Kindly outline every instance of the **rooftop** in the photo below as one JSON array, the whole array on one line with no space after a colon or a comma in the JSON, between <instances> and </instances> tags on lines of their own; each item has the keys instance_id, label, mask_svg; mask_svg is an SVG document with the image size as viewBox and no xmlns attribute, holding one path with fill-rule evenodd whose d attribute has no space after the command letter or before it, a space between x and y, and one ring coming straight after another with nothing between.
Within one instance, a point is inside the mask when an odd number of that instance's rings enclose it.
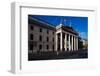
<instances>
[{"instance_id":1,"label":"rooftop","mask_svg":"<svg viewBox=\"0 0 100 76\"><path fill-rule=\"evenodd\" d=\"M61 24L57 26L56 27L51 24L36 18L30 17L29 15L29 21L28 19L29 24L35 24L41 27L48 28L48 29L55 30L61 28L65 31L72 33L76 35L78 35L78 31L77 33L73 28L74 27L67 26L63 26L65 25Z\"/></svg>"}]
</instances>

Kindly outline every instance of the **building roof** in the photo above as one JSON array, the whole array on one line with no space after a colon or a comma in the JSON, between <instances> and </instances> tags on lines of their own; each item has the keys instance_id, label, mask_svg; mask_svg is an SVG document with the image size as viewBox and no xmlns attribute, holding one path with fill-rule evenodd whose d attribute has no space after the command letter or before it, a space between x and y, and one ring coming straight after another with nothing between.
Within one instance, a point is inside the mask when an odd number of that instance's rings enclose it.
<instances>
[{"instance_id":1,"label":"building roof","mask_svg":"<svg viewBox=\"0 0 100 76\"><path fill-rule=\"evenodd\" d=\"M73 34L78 35L78 31L77 33L72 27L66 26L62 26L61 28L65 31L69 32Z\"/></svg>"},{"instance_id":2,"label":"building roof","mask_svg":"<svg viewBox=\"0 0 100 76\"><path fill-rule=\"evenodd\" d=\"M67 26L63 26L65 25L61 24L57 26L56 25L56 30L61 29L67 32L69 32L73 34L78 35L78 31L77 33L73 28L74 27Z\"/></svg>"},{"instance_id":3,"label":"building roof","mask_svg":"<svg viewBox=\"0 0 100 76\"><path fill-rule=\"evenodd\" d=\"M59 25L55 27L52 25L48 23L43 21L36 18L34 18L30 16L29 15L28 23L31 24L35 24L41 27L48 28L46 29L56 30L61 28L65 31L69 32L73 34L78 35L78 31L77 33L73 28L69 26L65 26L62 24Z\"/></svg>"},{"instance_id":4,"label":"building roof","mask_svg":"<svg viewBox=\"0 0 100 76\"><path fill-rule=\"evenodd\" d=\"M48 29L55 30L55 27L48 23L43 21L29 16L28 21L29 24L35 24L41 27L47 28Z\"/></svg>"}]
</instances>

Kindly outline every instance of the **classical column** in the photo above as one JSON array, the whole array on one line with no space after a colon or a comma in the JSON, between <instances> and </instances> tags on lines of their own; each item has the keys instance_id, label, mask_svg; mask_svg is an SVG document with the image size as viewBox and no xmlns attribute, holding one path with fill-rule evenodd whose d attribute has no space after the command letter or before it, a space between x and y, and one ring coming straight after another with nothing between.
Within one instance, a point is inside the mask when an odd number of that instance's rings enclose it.
<instances>
[{"instance_id":1,"label":"classical column","mask_svg":"<svg viewBox=\"0 0 100 76\"><path fill-rule=\"evenodd\" d=\"M67 51L67 34L65 34L65 51Z\"/></svg>"},{"instance_id":2,"label":"classical column","mask_svg":"<svg viewBox=\"0 0 100 76\"><path fill-rule=\"evenodd\" d=\"M74 35L74 50L76 50L76 39Z\"/></svg>"},{"instance_id":3,"label":"classical column","mask_svg":"<svg viewBox=\"0 0 100 76\"><path fill-rule=\"evenodd\" d=\"M56 33L56 51L58 51L58 35Z\"/></svg>"},{"instance_id":4,"label":"classical column","mask_svg":"<svg viewBox=\"0 0 100 76\"><path fill-rule=\"evenodd\" d=\"M72 52L73 50L73 34L71 40L72 38Z\"/></svg>"},{"instance_id":5,"label":"classical column","mask_svg":"<svg viewBox=\"0 0 100 76\"><path fill-rule=\"evenodd\" d=\"M69 37L69 52L71 50L70 45L70 33L68 39Z\"/></svg>"},{"instance_id":6,"label":"classical column","mask_svg":"<svg viewBox=\"0 0 100 76\"><path fill-rule=\"evenodd\" d=\"M76 39L77 47L77 51L78 49L78 36Z\"/></svg>"},{"instance_id":7,"label":"classical column","mask_svg":"<svg viewBox=\"0 0 100 76\"><path fill-rule=\"evenodd\" d=\"M63 35L61 31L60 36L60 49L62 52L63 44Z\"/></svg>"}]
</instances>

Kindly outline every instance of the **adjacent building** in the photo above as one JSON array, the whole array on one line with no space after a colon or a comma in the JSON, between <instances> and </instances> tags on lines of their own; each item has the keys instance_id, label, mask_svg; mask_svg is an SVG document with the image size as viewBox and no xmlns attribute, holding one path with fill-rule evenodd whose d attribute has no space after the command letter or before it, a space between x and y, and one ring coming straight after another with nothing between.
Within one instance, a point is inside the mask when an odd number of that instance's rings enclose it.
<instances>
[{"instance_id":1,"label":"adjacent building","mask_svg":"<svg viewBox=\"0 0 100 76\"><path fill-rule=\"evenodd\" d=\"M38 52L45 51L43 52L48 51L74 51L78 50L78 34L72 27L66 26L65 26L61 23L57 26L56 27L51 24L39 19L35 18L29 16L28 19L28 52L30 53L34 52Z\"/></svg>"},{"instance_id":2,"label":"adjacent building","mask_svg":"<svg viewBox=\"0 0 100 76\"><path fill-rule=\"evenodd\" d=\"M83 44L83 49L87 49L88 47L88 41L85 39L82 40Z\"/></svg>"}]
</instances>

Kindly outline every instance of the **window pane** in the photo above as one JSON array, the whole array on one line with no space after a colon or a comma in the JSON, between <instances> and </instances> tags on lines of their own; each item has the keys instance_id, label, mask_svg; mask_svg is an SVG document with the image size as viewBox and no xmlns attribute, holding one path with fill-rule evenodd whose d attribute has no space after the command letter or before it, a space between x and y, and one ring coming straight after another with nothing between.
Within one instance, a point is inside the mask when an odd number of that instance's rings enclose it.
<instances>
[{"instance_id":1,"label":"window pane","mask_svg":"<svg viewBox=\"0 0 100 76\"><path fill-rule=\"evenodd\" d=\"M30 29L33 30L34 30L34 28L31 24Z\"/></svg>"},{"instance_id":2,"label":"window pane","mask_svg":"<svg viewBox=\"0 0 100 76\"><path fill-rule=\"evenodd\" d=\"M33 44L29 44L29 50L33 50Z\"/></svg>"},{"instance_id":3,"label":"window pane","mask_svg":"<svg viewBox=\"0 0 100 76\"><path fill-rule=\"evenodd\" d=\"M42 48L42 45L39 45L39 50L43 49Z\"/></svg>"},{"instance_id":4,"label":"window pane","mask_svg":"<svg viewBox=\"0 0 100 76\"><path fill-rule=\"evenodd\" d=\"M33 40L33 34L30 34L30 40Z\"/></svg>"},{"instance_id":5,"label":"window pane","mask_svg":"<svg viewBox=\"0 0 100 76\"><path fill-rule=\"evenodd\" d=\"M40 32L42 32L42 28L40 28Z\"/></svg>"},{"instance_id":6,"label":"window pane","mask_svg":"<svg viewBox=\"0 0 100 76\"><path fill-rule=\"evenodd\" d=\"M53 34L54 36L54 32L53 30Z\"/></svg>"},{"instance_id":7,"label":"window pane","mask_svg":"<svg viewBox=\"0 0 100 76\"><path fill-rule=\"evenodd\" d=\"M49 30L47 30L47 34L49 34Z\"/></svg>"},{"instance_id":8,"label":"window pane","mask_svg":"<svg viewBox=\"0 0 100 76\"><path fill-rule=\"evenodd\" d=\"M47 37L47 43L49 41L49 37Z\"/></svg>"},{"instance_id":9,"label":"window pane","mask_svg":"<svg viewBox=\"0 0 100 76\"><path fill-rule=\"evenodd\" d=\"M39 41L42 41L42 36L40 34L39 39Z\"/></svg>"},{"instance_id":10,"label":"window pane","mask_svg":"<svg viewBox=\"0 0 100 76\"><path fill-rule=\"evenodd\" d=\"M47 44L47 49L48 51L49 47Z\"/></svg>"},{"instance_id":11,"label":"window pane","mask_svg":"<svg viewBox=\"0 0 100 76\"><path fill-rule=\"evenodd\" d=\"M53 52L54 50L54 44L53 46Z\"/></svg>"},{"instance_id":12,"label":"window pane","mask_svg":"<svg viewBox=\"0 0 100 76\"><path fill-rule=\"evenodd\" d=\"M54 43L54 36L52 39Z\"/></svg>"}]
</instances>

